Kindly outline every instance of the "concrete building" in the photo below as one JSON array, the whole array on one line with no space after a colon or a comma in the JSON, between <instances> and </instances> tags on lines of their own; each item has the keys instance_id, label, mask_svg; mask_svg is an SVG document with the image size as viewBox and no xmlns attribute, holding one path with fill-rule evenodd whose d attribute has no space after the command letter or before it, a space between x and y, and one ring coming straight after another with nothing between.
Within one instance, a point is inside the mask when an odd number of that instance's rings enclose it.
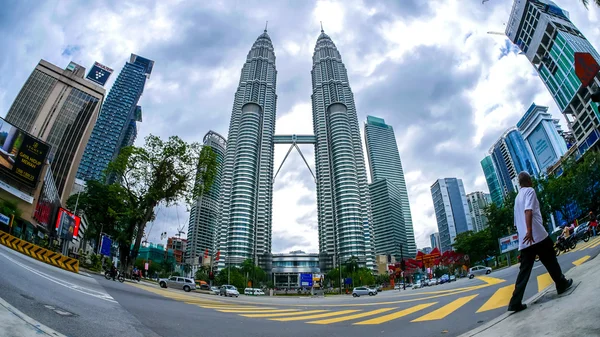
<instances>
[{"instance_id":1,"label":"concrete building","mask_svg":"<svg viewBox=\"0 0 600 337\"><path fill-rule=\"evenodd\" d=\"M302 251L293 251L287 254L273 254L272 259L272 271L275 288L296 289L301 288L300 279L300 274L316 274L320 273L319 264L319 254L308 254Z\"/></svg>"},{"instance_id":2,"label":"concrete building","mask_svg":"<svg viewBox=\"0 0 600 337\"><path fill-rule=\"evenodd\" d=\"M122 148L133 144L137 133L136 122L142 122L142 109L138 104L143 92L146 81L152 72L154 61L139 56L131 53L130 60L125 65L118 76L109 93L94 128L77 173L78 178L84 180L95 180L104 181L104 172L108 165L119 153Z\"/></svg>"},{"instance_id":3,"label":"concrete building","mask_svg":"<svg viewBox=\"0 0 600 337\"><path fill-rule=\"evenodd\" d=\"M569 153L577 157L596 145L599 139L600 115L597 104L591 102L592 85L584 87L575 73L575 53L581 52L591 54L596 61L600 63L600 55L592 45L570 20L569 13L552 1L546 0L515 0L506 27L506 34L511 41L518 46L533 66L555 101L566 120L568 127L575 139L575 150ZM596 74L595 78L592 83L600 84L600 74Z\"/></svg>"},{"instance_id":4,"label":"concrete building","mask_svg":"<svg viewBox=\"0 0 600 337\"><path fill-rule=\"evenodd\" d=\"M425 254L430 254L432 250L432 248L430 247L425 247L420 250Z\"/></svg>"},{"instance_id":5,"label":"concrete building","mask_svg":"<svg viewBox=\"0 0 600 337\"><path fill-rule=\"evenodd\" d=\"M175 264L176 260L172 249L165 249L164 245L160 244L149 243L149 244L145 246L141 246L139 250L138 259L142 259L146 262L159 265L164 261L170 264Z\"/></svg>"},{"instance_id":6,"label":"concrete building","mask_svg":"<svg viewBox=\"0 0 600 337\"><path fill-rule=\"evenodd\" d=\"M517 124L517 127L521 133L525 141L527 148L531 154L535 165L540 174L545 175L548 168L555 164L567 152L567 147L564 138L560 135L562 131L557 119L553 119L551 114L547 112L549 107L538 106L533 103Z\"/></svg>"},{"instance_id":7,"label":"concrete building","mask_svg":"<svg viewBox=\"0 0 600 337\"><path fill-rule=\"evenodd\" d=\"M501 206L503 202L504 198L504 194L499 182L497 172L490 154L481 161L481 165L485 176L487 185L489 190L491 199L497 206Z\"/></svg>"},{"instance_id":8,"label":"concrete building","mask_svg":"<svg viewBox=\"0 0 600 337\"><path fill-rule=\"evenodd\" d=\"M90 81L84 79L85 69L79 65L71 62L66 69L62 69L42 59L28 79L15 99L6 117L6 121L47 143L51 146L48 158L57 190L61 199L62 204L65 205L73 187L80 161L91 134L103 101L105 94L104 88Z\"/></svg>"},{"instance_id":9,"label":"concrete building","mask_svg":"<svg viewBox=\"0 0 600 337\"><path fill-rule=\"evenodd\" d=\"M431 191L436 217L439 232L440 244L440 251L444 252L452 249L452 245L457 234L471 230L473 230L473 227L463 183L461 179L453 178L447 178L443 179L438 179L431 187Z\"/></svg>"},{"instance_id":10,"label":"concrete building","mask_svg":"<svg viewBox=\"0 0 600 337\"><path fill-rule=\"evenodd\" d=\"M416 256L416 247L412 219L405 180L400 157L393 128L385 123L383 119L367 115L367 120L365 124L365 140L372 182L369 186L373 221L375 250L376 254L391 254L400 259L400 247L403 247L403 256Z\"/></svg>"},{"instance_id":11,"label":"concrete building","mask_svg":"<svg viewBox=\"0 0 600 337\"><path fill-rule=\"evenodd\" d=\"M488 220L485 214L485 209L492 201L490 195L486 193L478 191L467 194L467 200L470 214L472 221L474 231L477 232L481 231L486 228L488 224Z\"/></svg>"},{"instance_id":12,"label":"concrete building","mask_svg":"<svg viewBox=\"0 0 600 337\"><path fill-rule=\"evenodd\" d=\"M437 248L441 250L441 246L439 232L435 232L437 233L432 233L430 236L431 247L432 249Z\"/></svg>"},{"instance_id":13,"label":"concrete building","mask_svg":"<svg viewBox=\"0 0 600 337\"><path fill-rule=\"evenodd\" d=\"M174 258L176 263L179 264L185 263L183 259L187 244L187 240L179 237L170 237L172 238L168 238L167 245L167 249L173 251Z\"/></svg>"},{"instance_id":14,"label":"concrete building","mask_svg":"<svg viewBox=\"0 0 600 337\"><path fill-rule=\"evenodd\" d=\"M223 177L223 164L227 144L224 137L213 131L209 131L203 138L203 145L211 147L216 155L217 165L217 173L210 189L207 193L200 195L191 208L187 234L188 242L185 257L191 259L193 265L200 264L207 249L211 258L216 254L216 249L217 231L219 227L220 205L220 195ZM200 180L196 183L203 183Z\"/></svg>"}]
</instances>

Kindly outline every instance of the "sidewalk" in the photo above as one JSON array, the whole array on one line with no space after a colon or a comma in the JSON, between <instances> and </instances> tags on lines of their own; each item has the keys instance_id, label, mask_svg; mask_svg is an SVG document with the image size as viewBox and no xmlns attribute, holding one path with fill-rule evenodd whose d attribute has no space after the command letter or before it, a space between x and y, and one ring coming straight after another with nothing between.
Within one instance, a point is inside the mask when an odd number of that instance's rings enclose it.
<instances>
[{"instance_id":1,"label":"sidewalk","mask_svg":"<svg viewBox=\"0 0 600 337\"><path fill-rule=\"evenodd\" d=\"M554 284L532 298L526 310L518 313L506 313L485 325L460 336L463 337L530 336L600 336L600 304L598 292L598 281L600 277L600 258L595 258L572 269L566 274L567 278L573 278L574 282L572 288L558 297Z\"/></svg>"},{"instance_id":2,"label":"sidewalk","mask_svg":"<svg viewBox=\"0 0 600 337\"><path fill-rule=\"evenodd\" d=\"M40 336L65 337L65 335L59 333L27 316L9 304L0 297L0 337L29 337Z\"/></svg>"}]
</instances>

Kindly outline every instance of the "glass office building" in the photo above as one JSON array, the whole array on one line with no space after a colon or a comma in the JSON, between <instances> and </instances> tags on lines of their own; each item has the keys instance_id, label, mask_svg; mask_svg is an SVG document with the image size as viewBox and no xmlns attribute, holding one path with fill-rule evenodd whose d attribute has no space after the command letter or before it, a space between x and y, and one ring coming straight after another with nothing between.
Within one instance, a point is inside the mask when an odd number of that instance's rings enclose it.
<instances>
[{"instance_id":1,"label":"glass office building","mask_svg":"<svg viewBox=\"0 0 600 337\"><path fill-rule=\"evenodd\" d=\"M463 183L461 179L453 178L447 178L443 179L438 179L431 187L431 191L434 207L438 228L440 244L440 251L444 252L452 249L453 244L457 234L465 232L473 229L473 227Z\"/></svg>"},{"instance_id":2,"label":"glass office building","mask_svg":"<svg viewBox=\"0 0 600 337\"><path fill-rule=\"evenodd\" d=\"M499 182L497 172L490 154L481 161L481 164L490 193L491 201L498 206L502 205L504 198L504 194Z\"/></svg>"}]
</instances>

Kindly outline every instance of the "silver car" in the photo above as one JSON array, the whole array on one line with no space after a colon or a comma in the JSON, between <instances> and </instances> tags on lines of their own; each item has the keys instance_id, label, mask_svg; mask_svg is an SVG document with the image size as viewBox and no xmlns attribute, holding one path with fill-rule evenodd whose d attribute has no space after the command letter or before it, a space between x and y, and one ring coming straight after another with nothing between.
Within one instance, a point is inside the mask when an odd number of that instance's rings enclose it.
<instances>
[{"instance_id":1,"label":"silver car","mask_svg":"<svg viewBox=\"0 0 600 337\"><path fill-rule=\"evenodd\" d=\"M480 275L489 274L492 272L492 268L483 266L474 266L469 269L468 278L471 279L472 279L476 276Z\"/></svg>"},{"instance_id":2,"label":"silver car","mask_svg":"<svg viewBox=\"0 0 600 337\"><path fill-rule=\"evenodd\" d=\"M377 294L377 290L376 289L372 289L365 287L357 287L353 289L352 296L354 297L358 297L362 295L366 295L373 296Z\"/></svg>"},{"instance_id":3,"label":"silver car","mask_svg":"<svg viewBox=\"0 0 600 337\"><path fill-rule=\"evenodd\" d=\"M239 293L236 287L232 285L224 285L222 286L221 286L219 294L220 296L233 297L233 296L238 297L239 295Z\"/></svg>"},{"instance_id":4,"label":"silver car","mask_svg":"<svg viewBox=\"0 0 600 337\"><path fill-rule=\"evenodd\" d=\"M194 280L190 278L172 276L167 279L159 279L159 284L161 288L166 288L168 287L178 289L182 289L187 292L189 292L196 289L196 285Z\"/></svg>"}]
</instances>

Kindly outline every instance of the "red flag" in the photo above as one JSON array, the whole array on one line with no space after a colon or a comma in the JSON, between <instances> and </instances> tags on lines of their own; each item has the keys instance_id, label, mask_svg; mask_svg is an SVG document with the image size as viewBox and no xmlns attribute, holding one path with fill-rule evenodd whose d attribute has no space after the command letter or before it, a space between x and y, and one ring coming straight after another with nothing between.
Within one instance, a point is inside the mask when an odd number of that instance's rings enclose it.
<instances>
[{"instance_id":1,"label":"red flag","mask_svg":"<svg viewBox=\"0 0 600 337\"><path fill-rule=\"evenodd\" d=\"M209 252L207 248L205 251L204 257L205 259L208 258L209 254Z\"/></svg>"},{"instance_id":2,"label":"red flag","mask_svg":"<svg viewBox=\"0 0 600 337\"><path fill-rule=\"evenodd\" d=\"M219 261L220 255L220 251L218 251L216 255L215 261Z\"/></svg>"}]
</instances>

